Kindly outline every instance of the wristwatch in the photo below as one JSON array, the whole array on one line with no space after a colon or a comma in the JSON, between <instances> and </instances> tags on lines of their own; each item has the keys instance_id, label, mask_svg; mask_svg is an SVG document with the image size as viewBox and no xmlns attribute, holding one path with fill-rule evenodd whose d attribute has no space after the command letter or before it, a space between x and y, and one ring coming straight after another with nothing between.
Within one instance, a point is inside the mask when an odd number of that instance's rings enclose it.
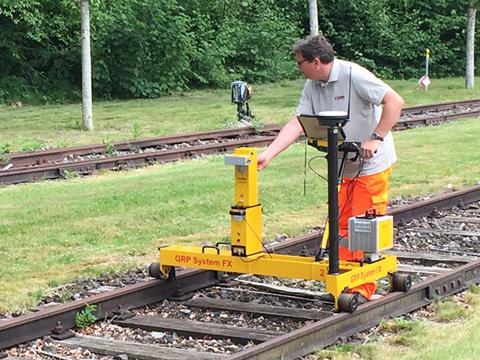
<instances>
[{"instance_id":1,"label":"wristwatch","mask_svg":"<svg viewBox=\"0 0 480 360\"><path fill-rule=\"evenodd\" d=\"M384 141L384 138L377 133L375 132L373 132L370 138L370 139L375 140Z\"/></svg>"}]
</instances>

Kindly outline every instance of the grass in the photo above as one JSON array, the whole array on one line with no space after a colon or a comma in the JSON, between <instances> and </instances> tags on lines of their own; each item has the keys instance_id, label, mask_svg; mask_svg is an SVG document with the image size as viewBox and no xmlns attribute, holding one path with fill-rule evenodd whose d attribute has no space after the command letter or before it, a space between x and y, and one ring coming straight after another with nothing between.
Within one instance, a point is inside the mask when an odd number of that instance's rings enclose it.
<instances>
[{"instance_id":1,"label":"grass","mask_svg":"<svg viewBox=\"0 0 480 360\"><path fill-rule=\"evenodd\" d=\"M123 269L148 263L155 260L157 247L162 243L214 243L229 235L229 209L233 196L233 168L224 166L222 156L213 156L204 159L150 167L127 172L107 172L97 176L14 186L0 188L0 248L4 260L0 266L0 309L24 309L31 306L49 284L59 284L81 275L91 275L114 269ZM475 118L435 127L414 129L395 134L399 159L392 183L392 196L423 194L446 190L450 183L459 188L480 182L480 153L470 150L475 148L478 139L473 135L480 133L480 122ZM309 171L307 179L307 195L303 197L303 144L297 144L274 160L271 166L260 173L259 179L261 199L264 211L264 240L273 240L277 234L297 235L321 223L326 213L326 183ZM325 175L326 163L323 157L313 161L313 167ZM318 155L312 150L308 150L309 156ZM445 144L456 144L447 149Z\"/></svg>"},{"instance_id":2,"label":"grass","mask_svg":"<svg viewBox=\"0 0 480 360\"><path fill-rule=\"evenodd\" d=\"M150 100L108 101L94 102L93 109L95 132L81 130L82 117L80 104L60 105L30 106L26 105L21 108L16 108L0 105L0 148L7 143L12 151L25 151L50 146L56 147L109 142L142 137L149 137L230 127L236 123L236 106L231 103L229 88L220 90L198 91ZM291 82L287 81L271 85L257 86L251 105L256 116L266 122L282 122L292 114L302 86L302 81Z\"/></svg>"},{"instance_id":3,"label":"grass","mask_svg":"<svg viewBox=\"0 0 480 360\"><path fill-rule=\"evenodd\" d=\"M148 137L228 127L236 122L236 106L230 102L230 89L195 91L157 99L120 101L100 101L94 103L93 111L95 132L81 131L81 104L33 106L25 104L21 109L0 104L0 149L6 146L12 151L30 151L48 147L71 146L124 140L141 137ZM293 114L304 81L299 79L295 81L284 81L279 83L254 86L254 92L250 103L253 113L264 123L283 123ZM480 89L464 90L464 79L458 78L438 80L434 79L427 92L417 89L416 80L399 80L387 82L404 97L407 106L437 102L442 102L472 98L480 98Z\"/></svg>"},{"instance_id":4,"label":"grass","mask_svg":"<svg viewBox=\"0 0 480 360\"><path fill-rule=\"evenodd\" d=\"M224 166L221 156L116 173L109 172L82 179L73 174L66 180L14 186L0 188L0 251L4 258L0 266L0 310L24 310L33 305L49 286L56 286L80 276L92 276L106 271L123 270L155 261L157 246L163 243L212 243L224 239L229 233L229 208L233 195L233 169ZM0 149L36 148L40 144L69 145L117 140L145 136L210 129L225 125L226 119L235 117L235 106L231 104L228 90L196 92L153 100L112 101L95 103L97 131L91 132L80 131L76 125L80 114L80 105L25 107L18 109L0 107ZM439 192L451 187L459 188L480 182L480 153L476 150L480 125L477 118L434 127L420 128L395 134L399 157L392 183L392 196L405 196ZM304 147L299 143L280 156L260 174L260 191L264 212L264 240L273 240L277 234L298 235L322 223L326 212L326 184L309 171L307 178L307 195L303 196L303 167ZM296 105L302 81L257 86L252 102L253 111L266 122L279 122L287 119ZM464 91L462 79L446 79L433 83L428 93L416 90L415 81L398 81L391 84L402 93L409 105L479 96L475 91ZM325 174L326 162L320 157L312 163L319 172ZM309 156L317 155L313 150L308 149Z\"/></svg>"},{"instance_id":5,"label":"grass","mask_svg":"<svg viewBox=\"0 0 480 360\"><path fill-rule=\"evenodd\" d=\"M382 322L378 328L368 334L364 343L359 345L338 345L322 350L317 351L317 356L321 359L343 360L352 359L378 360L383 359L410 360L453 360L457 359L468 360L478 359L478 354L480 350L480 334L477 330L480 325L480 296L477 285L454 301L450 298L435 302L433 308L433 315L430 319L418 320L410 320L399 318ZM449 313L448 318L444 318L445 312Z\"/></svg>"}]
</instances>

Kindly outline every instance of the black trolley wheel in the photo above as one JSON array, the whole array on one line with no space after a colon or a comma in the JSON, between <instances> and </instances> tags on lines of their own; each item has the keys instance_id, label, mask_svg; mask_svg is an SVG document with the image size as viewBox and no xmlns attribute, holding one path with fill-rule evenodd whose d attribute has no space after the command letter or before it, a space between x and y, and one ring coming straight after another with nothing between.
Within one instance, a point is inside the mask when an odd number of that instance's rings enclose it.
<instances>
[{"instance_id":1,"label":"black trolley wheel","mask_svg":"<svg viewBox=\"0 0 480 360\"><path fill-rule=\"evenodd\" d=\"M405 292L409 291L412 285L412 277L409 275L405 274L401 274L395 273L391 278L391 287L393 291L400 291Z\"/></svg>"},{"instance_id":2,"label":"black trolley wheel","mask_svg":"<svg viewBox=\"0 0 480 360\"><path fill-rule=\"evenodd\" d=\"M165 280L165 279L170 281L175 279L176 278L175 269L172 265L169 270L168 275L166 278L164 275L160 270L160 263L158 262L154 262L149 265L148 270L149 275L157 279Z\"/></svg>"},{"instance_id":3,"label":"black trolley wheel","mask_svg":"<svg viewBox=\"0 0 480 360\"><path fill-rule=\"evenodd\" d=\"M355 312L359 304L358 303L358 295L355 293L344 293L339 296L338 301L338 310L342 312L346 312L351 313Z\"/></svg>"}]
</instances>

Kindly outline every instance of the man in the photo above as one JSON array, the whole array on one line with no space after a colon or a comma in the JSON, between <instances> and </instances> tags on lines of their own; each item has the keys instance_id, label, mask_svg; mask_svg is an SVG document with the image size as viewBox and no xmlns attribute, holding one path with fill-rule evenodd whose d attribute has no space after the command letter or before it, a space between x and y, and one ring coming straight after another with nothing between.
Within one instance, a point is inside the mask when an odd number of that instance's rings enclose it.
<instances>
[{"instance_id":1,"label":"man","mask_svg":"<svg viewBox=\"0 0 480 360\"><path fill-rule=\"evenodd\" d=\"M377 214L385 214L388 200L389 179L396 156L391 129L399 117L404 102L401 96L366 69L354 63L337 59L329 42L323 36L309 36L296 42L293 48L298 67L307 79L305 83L296 113L314 115L321 111L347 111L350 100L350 120L343 128L347 141L361 142L362 160L350 161L346 163L339 192L339 222L340 236L348 238L348 219L353 216L362 215L369 209L374 209ZM258 158L258 170L265 168L273 158L298 139L304 133L296 115L284 126L276 138ZM364 256L361 251L350 252L340 241L339 256L341 260L359 260ZM350 290L357 293L370 300L376 289L376 284L368 283ZM348 94L351 85L351 95Z\"/></svg>"}]
</instances>

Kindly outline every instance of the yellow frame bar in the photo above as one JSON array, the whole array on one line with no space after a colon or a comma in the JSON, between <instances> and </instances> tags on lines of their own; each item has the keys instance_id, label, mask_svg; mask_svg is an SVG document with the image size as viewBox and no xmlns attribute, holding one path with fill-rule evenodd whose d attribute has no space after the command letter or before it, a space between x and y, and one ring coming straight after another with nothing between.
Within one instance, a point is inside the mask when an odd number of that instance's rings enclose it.
<instances>
[{"instance_id":1,"label":"yellow frame bar","mask_svg":"<svg viewBox=\"0 0 480 360\"><path fill-rule=\"evenodd\" d=\"M310 280L316 280L325 282L326 291L334 296L336 304L340 294L347 290L366 283L373 282L397 271L397 260L395 256L386 256L371 264L354 262L340 261L340 274L328 275L328 260L315 261L314 257L305 257L289 255L271 254L264 252L244 257L232 256L230 250L217 250L213 248L205 248L190 246L177 245L160 248L161 270L164 274L168 273L168 267L179 266L226 272L241 273Z\"/></svg>"}]
</instances>

